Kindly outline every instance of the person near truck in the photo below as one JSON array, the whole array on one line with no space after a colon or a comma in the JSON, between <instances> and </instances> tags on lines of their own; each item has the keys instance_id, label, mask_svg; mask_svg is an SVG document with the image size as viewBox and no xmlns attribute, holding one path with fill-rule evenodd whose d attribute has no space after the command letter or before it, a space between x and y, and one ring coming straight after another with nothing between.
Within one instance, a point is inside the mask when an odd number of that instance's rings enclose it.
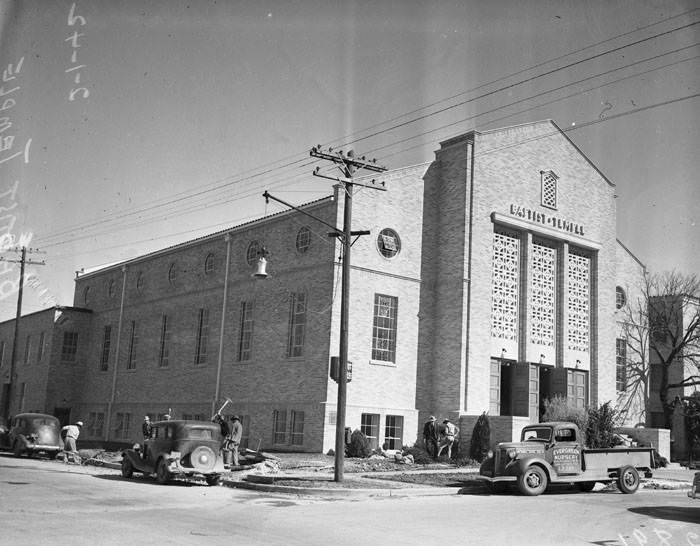
<instances>
[{"instance_id":1,"label":"person near truck","mask_svg":"<svg viewBox=\"0 0 700 546\"><path fill-rule=\"evenodd\" d=\"M448 459L451 459L452 453L452 448L459 431L458 427L452 423L449 419L443 419L444 430L439 445L436 458L438 459L444 448L447 448L447 453Z\"/></svg>"},{"instance_id":2,"label":"person near truck","mask_svg":"<svg viewBox=\"0 0 700 546\"><path fill-rule=\"evenodd\" d=\"M66 425L61 430L62 436L64 436L64 449L66 456L65 461L68 462L69 458L73 458L73 462L80 463L80 457L77 448L77 440L80 434L80 431L83 425L83 421L78 421L73 425Z\"/></svg>"},{"instance_id":3,"label":"person near truck","mask_svg":"<svg viewBox=\"0 0 700 546\"><path fill-rule=\"evenodd\" d=\"M424 425L423 432L423 439L427 453L434 459L435 459L437 455L439 435L439 427L435 416L431 415Z\"/></svg>"}]
</instances>

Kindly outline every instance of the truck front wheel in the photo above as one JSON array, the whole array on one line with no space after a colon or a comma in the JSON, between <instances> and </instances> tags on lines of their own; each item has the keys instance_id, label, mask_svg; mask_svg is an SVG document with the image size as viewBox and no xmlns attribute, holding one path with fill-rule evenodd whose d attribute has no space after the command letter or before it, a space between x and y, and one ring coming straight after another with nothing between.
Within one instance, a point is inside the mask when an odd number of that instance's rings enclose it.
<instances>
[{"instance_id":1,"label":"truck front wheel","mask_svg":"<svg viewBox=\"0 0 700 546\"><path fill-rule=\"evenodd\" d=\"M519 476L517 481L518 487L521 493L528 496L536 496L541 494L545 491L548 484L548 479L544 470L538 466L534 465L529 467Z\"/></svg>"},{"instance_id":2,"label":"truck front wheel","mask_svg":"<svg viewBox=\"0 0 700 546\"><path fill-rule=\"evenodd\" d=\"M619 469L618 480L618 487L622 493L629 494L635 493L639 486L640 482L640 478L636 469L632 466L626 466Z\"/></svg>"}]
</instances>

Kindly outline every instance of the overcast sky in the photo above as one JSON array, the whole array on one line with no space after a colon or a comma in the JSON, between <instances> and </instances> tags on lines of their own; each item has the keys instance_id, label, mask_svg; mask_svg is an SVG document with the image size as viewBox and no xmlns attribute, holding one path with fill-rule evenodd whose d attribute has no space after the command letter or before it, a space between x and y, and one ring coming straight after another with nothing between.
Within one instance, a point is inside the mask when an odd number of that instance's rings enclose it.
<instances>
[{"instance_id":1,"label":"overcast sky","mask_svg":"<svg viewBox=\"0 0 700 546\"><path fill-rule=\"evenodd\" d=\"M282 209L259 196L266 188L287 201L302 203L330 193L330 181L312 177L308 151L314 144L351 144L359 154L370 154L392 169L431 160L439 141L475 128L481 130L552 118L617 187L618 237L653 271L700 272L700 153L699 63L700 13L695 0L573 1L507 0L434 2L423 0L367 1L107 0L0 0L0 65L4 71L0 101L0 229L45 252L30 257L47 265L27 267L37 276L25 293L25 314L55 304L72 305L74 271L121 261ZM0 272L0 320L14 317L17 299L6 281L17 282L18 270Z\"/></svg>"}]
</instances>

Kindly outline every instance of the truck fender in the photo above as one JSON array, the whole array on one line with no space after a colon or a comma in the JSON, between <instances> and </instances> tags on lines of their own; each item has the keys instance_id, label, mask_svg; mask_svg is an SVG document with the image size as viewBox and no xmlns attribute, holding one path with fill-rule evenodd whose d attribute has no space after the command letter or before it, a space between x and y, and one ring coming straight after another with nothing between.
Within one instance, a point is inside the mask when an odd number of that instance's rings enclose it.
<instances>
[{"instance_id":1,"label":"truck fender","mask_svg":"<svg viewBox=\"0 0 700 546\"><path fill-rule=\"evenodd\" d=\"M541 457L526 457L521 459L517 459L508 464L505 469L507 474L515 476L521 475L526 469L534 464L541 466L545 471L549 479L557 475L553 468L546 460Z\"/></svg>"}]
</instances>

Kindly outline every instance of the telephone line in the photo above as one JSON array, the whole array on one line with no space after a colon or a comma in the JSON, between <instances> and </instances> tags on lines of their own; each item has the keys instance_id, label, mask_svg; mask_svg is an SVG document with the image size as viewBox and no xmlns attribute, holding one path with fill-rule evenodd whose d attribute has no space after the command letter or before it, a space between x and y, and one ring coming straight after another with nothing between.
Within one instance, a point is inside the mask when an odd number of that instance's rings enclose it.
<instances>
[{"instance_id":1,"label":"telephone line","mask_svg":"<svg viewBox=\"0 0 700 546\"><path fill-rule=\"evenodd\" d=\"M349 145L396 129L457 107L534 80L608 54L696 25L700 20L647 37L625 45L620 46L551 70L542 74L536 75L467 100L418 117L382 130L351 141L345 145ZM207 193L228 187L233 184L238 184L302 162L305 159L299 159L278 167L273 167L241 179L232 181L211 189L199 191L187 196L176 199L172 199L164 203L129 212L124 212L110 220L115 220L178 202ZM105 222L102 218L94 221L53 234L57 236ZM616 36L600 43L603 43L639 31L640 29ZM581 49L573 53L558 57L556 59L562 58L581 51ZM494 81L497 82L512 76L512 75ZM642 29L659 24L655 23L642 28ZM477 88L483 88L491 83L487 83ZM695 9L685 13L690 13L700 8ZM311 163L306 163L303 167L307 166ZM540 64L546 64L552 60ZM519 74L524 71L514 73ZM588 49L592 46L583 49Z\"/></svg>"}]
</instances>

